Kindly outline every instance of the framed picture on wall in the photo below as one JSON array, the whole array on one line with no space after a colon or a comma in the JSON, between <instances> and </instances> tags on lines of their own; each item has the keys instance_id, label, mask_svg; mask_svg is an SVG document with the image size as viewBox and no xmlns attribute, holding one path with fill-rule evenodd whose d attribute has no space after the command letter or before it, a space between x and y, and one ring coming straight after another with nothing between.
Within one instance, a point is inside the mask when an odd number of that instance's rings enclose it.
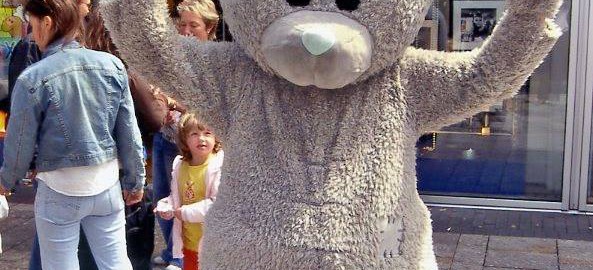
<instances>
[{"instance_id":1,"label":"framed picture on wall","mask_svg":"<svg viewBox=\"0 0 593 270\"><path fill-rule=\"evenodd\" d=\"M494 28L499 21L503 14L505 1L465 1L457 0L453 2L453 50L460 51L471 50L481 45L486 38L491 35Z\"/></svg>"}]
</instances>

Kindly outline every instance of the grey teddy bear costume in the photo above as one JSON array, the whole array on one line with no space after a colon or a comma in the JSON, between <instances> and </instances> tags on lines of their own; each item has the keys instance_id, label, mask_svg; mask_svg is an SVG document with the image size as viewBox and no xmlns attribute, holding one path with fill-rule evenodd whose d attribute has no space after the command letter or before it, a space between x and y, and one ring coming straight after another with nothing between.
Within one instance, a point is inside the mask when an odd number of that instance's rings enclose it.
<instances>
[{"instance_id":1,"label":"grey teddy bear costume","mask_svg":"<svg viewBox=\"0 0 593 270\"><path fill-rule=\"evenodd\" d=\"M218 199L208 214L200 259L201 269L436 269L429 213L416 191L415 142L421 134L470 116L505 98L511 97L552 48L561 33L553 20L562 0L507 0L509 9L493 34L481 47L469 52L447 53L409 48L432 0L376 0L346 1L324 0L300 1L268 0L222 0L221 5L236 43L199 42L177 35L168 17L165 0L103 0L101 7L106 24L124 59L133 67L165 89L169 89L189 105L198 108L211 122L227 147L225 165Z\"/></svg>"}]
</instances>

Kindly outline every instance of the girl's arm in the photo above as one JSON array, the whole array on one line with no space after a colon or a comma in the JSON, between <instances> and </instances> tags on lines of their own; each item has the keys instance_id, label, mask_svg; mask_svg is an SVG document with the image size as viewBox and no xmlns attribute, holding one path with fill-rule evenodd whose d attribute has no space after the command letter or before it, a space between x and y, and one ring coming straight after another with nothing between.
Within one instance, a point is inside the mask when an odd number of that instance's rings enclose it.
<instances>
[{"instance_id":1,"label":"girl's arm","mask_svg":"<svg viewBox=\"0 0 593 270\"><path fill-rule=\"evenodd\" d=\"M183 221L194 223L203 223L206 215L208 211L214 202L214 199L210 198L205 198L207 199L191 204L181 206L178 210L180 211L181 217Z\"/></svg>"}]
</instances>

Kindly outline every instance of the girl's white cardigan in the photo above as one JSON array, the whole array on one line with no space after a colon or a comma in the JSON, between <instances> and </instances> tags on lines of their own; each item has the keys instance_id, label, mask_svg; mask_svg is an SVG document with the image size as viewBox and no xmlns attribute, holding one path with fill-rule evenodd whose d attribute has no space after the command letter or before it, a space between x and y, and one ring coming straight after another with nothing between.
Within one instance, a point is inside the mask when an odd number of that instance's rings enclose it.
<instances>
[{"instance_id":1,"label":"girl's white cardigan","mask_svg":"<svg viewBox=\"0 0 593 270\"><path fill-rule=\"evenodd\" d=\"M170 204L175 209L181 207L181 213L183 221L195 223L203 223L206 215L209 209L214 202L217 194L221 175L221 169L225 153L221 150L210 160L206 171L205 184L206 188L205 199L195 203L187 205L181 205L178 186L178 176L182 161L181 156L177 156L173 163L171 188L171 192L169 196L160 200L157 204ZM173 244L172 251L174 258L183 258L182 222L176 218L174 218L172 237Z\"/></svg>"}]
</instances>

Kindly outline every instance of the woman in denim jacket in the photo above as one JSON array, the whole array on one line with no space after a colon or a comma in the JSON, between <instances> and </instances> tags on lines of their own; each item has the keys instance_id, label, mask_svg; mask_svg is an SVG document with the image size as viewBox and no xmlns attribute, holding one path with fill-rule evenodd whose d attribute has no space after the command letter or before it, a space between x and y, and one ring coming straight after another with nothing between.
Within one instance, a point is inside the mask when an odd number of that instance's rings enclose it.
<instances>
[{"instance_id":1,"label":"woman in denim jacket","mask_svg":"<svg viewBox=\"0 0 593 270\"><path fill-rule=\"evenodd\" d=\"M143 164L140 134L136 121L125 68L121 61L110 54L83 49L74 39L80 26L78 10L75 2L68 0L30 0L25 7L30 19L34 39L43 53L43 59L25 70L17 80L12 98L11 117L5 142L4 163L0 171L0 195L7 193L17 180L23 178L31 163L35 163L39 185L35 201L35 218L41 250L42 269L79 269L76 252L81 224L88 239L99 269L132 269L126 254L124 205L118 175L118 168L123 171L122 184L126 204L136 203L142 198L145 172Z\"/></svg>"}]
</instances>

